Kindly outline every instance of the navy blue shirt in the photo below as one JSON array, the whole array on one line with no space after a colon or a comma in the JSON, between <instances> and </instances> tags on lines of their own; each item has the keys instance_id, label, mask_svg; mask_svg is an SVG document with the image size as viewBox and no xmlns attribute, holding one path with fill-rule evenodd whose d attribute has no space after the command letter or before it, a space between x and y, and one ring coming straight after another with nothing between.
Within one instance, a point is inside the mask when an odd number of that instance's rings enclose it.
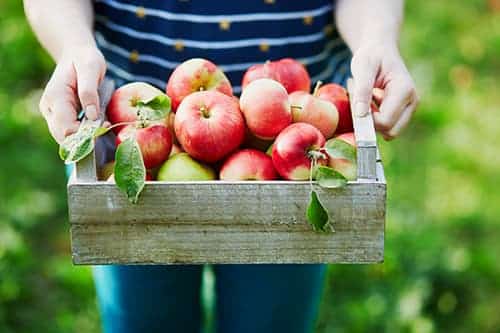
<instances>
[{"instance_id":1,"label":"navy blue shirt","mask_svg":"<svg viewBox=\"0 0 500 333\"><path fill-rule=\"evenodd\" d=\"M351 53L337 33L333 20L334 0L252 0L238 1L166 0L161 1L147 0L97 0L95 4L95 32L98 45L107 60L109 76L115 79L119 85L132 81L146 81L164 90L170 73L179 64L188 59L198 57L209 59L221 67L231 82L235 93L240 93L242 76L247 68L254 64L286 57L295 58L306 65L313 83L319 80L344 84L350 72Z\"/></svg>"}]
</instances>

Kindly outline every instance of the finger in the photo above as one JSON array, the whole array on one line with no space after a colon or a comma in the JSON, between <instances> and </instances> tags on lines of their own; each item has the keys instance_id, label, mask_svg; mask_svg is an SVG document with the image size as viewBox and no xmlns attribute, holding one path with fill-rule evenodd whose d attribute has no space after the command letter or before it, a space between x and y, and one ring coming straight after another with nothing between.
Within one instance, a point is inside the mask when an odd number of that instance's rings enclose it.
<instances>
[{"instance_id":1,"label":"finger","mask_svg":"<svg viewBox=\"0 0 500 333\"><path fill-rule=\"evenodd\" d=\"M47 98L46 93L44 93L41 98L39 104L39 110L45 119L47 119L50 113L49 103L48 102Z\"/></svg>"},{"instance_id":2,"label":"finger","mask_svg":"<svg viewBox=\"0 0 500 333\"><path fill-rule=\"evenodd\" d=\"M77 131L79 127L80 123L76 119L76 110L70 102L62 100L57 100L50 108L51 110L50 115L47 121L57 141L60 142L67 136Z\"/></svg>"},{"instance_id":3,"label":"finger","mask_svg":"<svg viewBox=\"0 0 500 333\"><path fill-rule=\"evenodd\" d=\"M409 84L405 84L398 81L393 81L386 87L385 96L380 107L378 112L373 114L375 126L378 131L385 132L391 129L399 119L405 108L411 101L414 91L413 86Z\"/></svg>"},{"instance_id":4,"label":"finger","mask_svg":"<svg viewBox=\"0 0 500 333\"><path fill-rule=\"evenodd\" d=\"M86 116L91 120L97 120L99 113L99 104L98 87L100 79L100 74L101 70L97 64L90 63L86 65L79 64L75 64L75 68L77 76L77 87L78 95L82 108L85 112Z\"/></svg>"},{"instance_id":5,"label":"finger","mask_svg":"<svg viewBox=\"0 0 500 333\"><path fill-rule=\"evenodd\" d=\"M391 129L384 133L382 133L386 140L391 140L395 138L400 135L402 131L406 128L410 121L415 111L418 104L418 98L413 98L411 102L407 105L398 121L396 123Z\"/></svg>"},{"instance_id":6,"label":"finger","mask_svg":"<svg viewBox=\"0 0 500 333\"><path fill-rule=\"evenodd\" d=\"M367 56L357 56L355 55L351 63L351 70L353 77L353 81L354 85L353 90L353 96L354 114L359 117L363 117L369 112L370 108L369 106L372 98L372 92L378 72L380 63Z\"/></svg>"}]
</instances>

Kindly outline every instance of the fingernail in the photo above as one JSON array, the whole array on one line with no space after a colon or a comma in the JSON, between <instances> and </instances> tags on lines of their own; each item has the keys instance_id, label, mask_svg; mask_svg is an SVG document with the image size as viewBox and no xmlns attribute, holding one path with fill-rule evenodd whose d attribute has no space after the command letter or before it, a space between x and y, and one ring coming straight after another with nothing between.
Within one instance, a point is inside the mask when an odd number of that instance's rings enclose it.
<instances>
[{"instance_id":1,"label":"fingernail","mask_svg":"<svg viewBox=\"0 0 500 333\"><path fill-rule=\"evenodd\" d=\"M357 117L363 117L367 115L368 113L369 107L367 103L361 102L357 102L355 105L354 111L354 115Z\"/></svg>"},{"instance_id":2,"label":"fingernail","mask_svg":"<svg viewBox=\"0 0 500 333\"><path fill-rule=\"evenodd\" d=\"M95 105L89 105L85 108L85 112L88 119L92 120L96 120L97 118L97 109Z\"/></svg>"}]
</instances>

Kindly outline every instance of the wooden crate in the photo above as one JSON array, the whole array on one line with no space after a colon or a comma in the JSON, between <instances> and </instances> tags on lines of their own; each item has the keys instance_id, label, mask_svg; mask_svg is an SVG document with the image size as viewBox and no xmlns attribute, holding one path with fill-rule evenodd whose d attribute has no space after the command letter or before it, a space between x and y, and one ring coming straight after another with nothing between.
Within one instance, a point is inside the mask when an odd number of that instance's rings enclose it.
<instances>
[{"instance_id":1,"label":"wooden crate","mask_svg":"<svg viewBox=\"0 0 500 333\"><path fill-rule=\"evenodd\" d=\"M306 220L305 214L309 196L310 186L308 182L288 181L256 181L234 182L211 181L201 182L147 182L138 204L131 204L113 183L97 181L95 155L91 155L77 164L68 184L69 214L73 262L77 264L192 264L215 263L378 263L383 261L386 200L386 185L382 165L378 157L372 115L354 118L355 135L358 148L358 179L349 183L343 189L326 189L315 186L323 204L333 219L335 233L323 234L314 232Z\"/></svg>"}]
</instances>

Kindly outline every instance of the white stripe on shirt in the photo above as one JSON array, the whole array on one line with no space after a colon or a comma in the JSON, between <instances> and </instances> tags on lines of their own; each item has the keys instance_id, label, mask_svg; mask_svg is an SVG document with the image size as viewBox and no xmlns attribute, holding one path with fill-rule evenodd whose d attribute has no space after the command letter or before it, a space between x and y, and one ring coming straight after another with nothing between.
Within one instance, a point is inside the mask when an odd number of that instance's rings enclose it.
<instances>
[{"instance_id":1,"label":"white stripe on shirt","mask_svg":"<svg viewBox=\"0 0 500 333\"><path fill-rule=\"evenodd\" d=\"M330 52L335 46L339 45L343 42L339 36L338 38L329 42L321 53L312 56L296 59L300 62L307 66L324 60L330 56ZM97 31L95 35L99 46L104 49L108 50L125 58L129 58L131 52L117 45L108 42L102 34ZM145 54L140 53L138 60L140 62L146 62L154 64L170 70L174 69L181 64L178 62L172 62L153 55ZM225 72L239 71L243 71L254 65L259 64L259 62L251 62L249 63L221 64L217 66Z\"/></svg>"},{"instance_id":2,"label":"white stripe on shirt","mask_svg":"<svg viewBox=\"0 0 500 333\"><path fill-rule=\"evenodd\" d=\"M311 10L280 13L254 13L244 14L222 15L201 15L176 13L152 8L144 8L145 15L153 16L168 20L179 21L184 21L198 23L218 23L223 20L234 22L265 21L300 19L307 16L317 17L325 13L333 11L333 5L326 5L319 8ZM138 8L137 6L127 4L123 4L117 1L111 0L100 0L96 1L107 5L116 9L136 13Z\"/></svg>"},{"instance_id":3,"label":"white stripe on shirt","mask_svg":"<svg viewBox=\"0 0 500 333\"><path fill-rule=\"evenodd\" d=\"M184 46L193 48L206 49L217 49L240 48L252 46L258 46L262 44L266 44L270 46L279 46L293 44L302 44L315 42L325 38L325 33L322 31L317 33L306 35L285 37L281 38L267 38L245 39L226 41L201 41L182 39ZM180 39L173 39L157 34L143 32L117 24L102 16L96 16L96 20L105 26L110 29L138 39L156 41L156 42L170 46L174 46Z\"/></svg>"},{"instance_id":4,"label":"white stripe on shirt","mask_svg":"<svg viewBox=\"0 0 500 333\"><path fill-rule=\"evenodd\" d=\"M110 62L107 62L107 70L108 70L113 73L120 78L121 78L127 81L132 82L140 81L150 83L158 87L160 87L164 89L166 86L166 81L159 80L153 77L145 76L141 76L132 74L115 65Z\"/></svg>"}]
</instances>

